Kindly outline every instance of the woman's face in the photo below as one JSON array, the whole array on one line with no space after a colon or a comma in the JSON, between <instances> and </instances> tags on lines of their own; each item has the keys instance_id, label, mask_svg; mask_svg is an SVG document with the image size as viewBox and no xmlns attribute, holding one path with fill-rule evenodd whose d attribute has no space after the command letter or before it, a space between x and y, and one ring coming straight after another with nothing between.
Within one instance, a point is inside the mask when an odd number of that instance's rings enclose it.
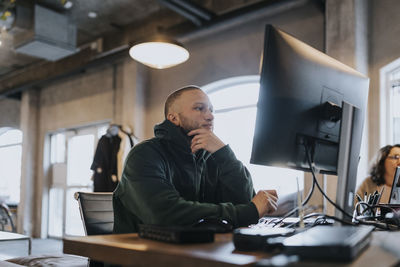
<instances>
[{"instance_id":1,"label":"woman's face","mask_svg":"<svg viewBox=\"0 0 400 267\"><path fill-rule=\"evenodd\" d=\"M385 161L385 181L386 185L391 186L392 186L394 175L396 168L396 167L400 166L400 148L398 147L393 147L390 151Z\"/></svg>"}]
</instances>

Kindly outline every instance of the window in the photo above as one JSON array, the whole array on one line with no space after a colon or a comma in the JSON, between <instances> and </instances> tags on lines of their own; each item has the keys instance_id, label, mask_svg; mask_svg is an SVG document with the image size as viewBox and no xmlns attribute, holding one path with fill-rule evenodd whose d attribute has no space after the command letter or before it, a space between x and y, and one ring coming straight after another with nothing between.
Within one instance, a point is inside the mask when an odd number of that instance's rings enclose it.
<instances>
[{"instance_id":1,"label":"window","mask_svg":"<svg viewBox=\"0 0 400 267\"><path fill-rule=\"evenodd\" d=\"M380 139L380 148L388 144L395 144L400 143L400 109L399 105L400 101L400 58L387 65L380 69Z\"/></svg>"},{"instance_id":2,"label":"window","mask_svg":"<svg viewBox=\"0 0 400 267\"><path fill-rule=\"evenodd\" d=\"M67 175L67 186L91 186L92 182L91 180L92 172L90 169L91 164L92 164L95 147L95 134L90 134L75 135L69 138L68 142Z\"/></svg>"},{"instance_id":3,"label":"window","mask_svg":"<svg viewBox=\"0 0 400 267\"><path fill-rule=\"evenodd\" d=\"M252 176L255 190L266 189L276 189L280 196L297 191L297 185L296 176L299 180L300 189L302 190L304 176L303 172L290 169L272 167L250 164L250 160L253 137L254 132L259 88L259 76L242 76L218 81L202 87L207 92L214 107L215 127L214 133L221 138L224 142L229 144L237 156L249 170Z\"/></svg>"},{"instance_id":4,"label":"window","mask_svg":"<svg viewBox=\"0 0 400 267\"><path fill-rule=\"evenodd\" d=\"M390 107L390 118L393 132L392 133L393 143L396 144L400 143L400 105L399 107L400 99L400 68L397 69L391 73L390 78L390 85L389 89L390 91L389 95Z\"/></svg>"},{"instance_id":5,"label":"window","mask_svg":"<svg viewBox=\"0 0 400 267\"><path fill-rule=\"evenodd\" d=\"M59 133L57 134L51 135L51 161L52 164L57 163L61 163L65 162L65 134L63 133Z\"/></svg>"},{"instance_id":6,"label":"window","mask_svg":"<svg viewBox=\"0 0 400 267\"><path fill-rule=\"evenodd\" d=\"M8 203L13 203L18 204L20 200L20 191L21 169L22 141L22 131L18 130L18 129L0 128L0 197L0 202L4 201Z\"/></svg>"},{"instance_id":7,"label":"window","mask_svg":"<svg viewBox=\"0 0 400 267\"><path fill-rule=\"evenodd\" d=\"M93 181L91 180L92 172L90 169L92 163L95 150L95 145L108 128L108 124L102 124L100 125L84 127L77 129L72 129L56 133L50 135L50 140L51 144L50 151L50 159L52 171L52 181L49 191L49 219L48 235L51 237L61 237L67 235L84 235L83 225L81 220L77 202L74 198L74 193L78 191L91 192Z\"/></svg>"}]
</instances>

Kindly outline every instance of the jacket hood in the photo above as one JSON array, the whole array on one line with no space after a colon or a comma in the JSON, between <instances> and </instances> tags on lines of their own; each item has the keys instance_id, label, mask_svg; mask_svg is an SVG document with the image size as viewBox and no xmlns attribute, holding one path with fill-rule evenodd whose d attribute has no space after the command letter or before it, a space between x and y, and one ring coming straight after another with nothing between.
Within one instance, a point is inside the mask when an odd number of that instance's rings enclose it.
<instances>
[{"instance_id":1,"label":"jacket hood","mask_svg":"<svg viewBox=\"0 0 400 267\"><path fill-rule=\"evenodd\" d=\"M184 152L192 154L191 149L191 141L193 137L187 136L183 129L180 127L175 125L168 120L164 120L162 123L155 125L154 130L155 137L166 140L172 143L184 151ZM196 157L204 157L206 160L211 154L204 150L200 150L196 152Z\"/></svg>"},{"instance_id":2,"label":"jacket hood","mask_svg":"<svg viewBox=\"0 0 400 267\"><path fill-rule=\"evenodd\" d=\"M183 149L187 152L191 153L190 147L191 141L192 138L186 135L181 127L175 125L171 122L168 120L164 120L162 123L155 125L154 130L155 137L169 141L173 143L182 149Z\"/></svg>"}]
</instances>

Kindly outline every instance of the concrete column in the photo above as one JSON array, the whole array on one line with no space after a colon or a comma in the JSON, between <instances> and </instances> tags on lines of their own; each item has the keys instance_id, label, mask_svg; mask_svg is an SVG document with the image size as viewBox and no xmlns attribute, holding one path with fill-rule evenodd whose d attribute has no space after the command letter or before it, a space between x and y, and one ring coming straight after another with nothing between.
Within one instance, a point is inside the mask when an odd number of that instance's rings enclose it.
<instances>
[{"instance_id":1,"label":"concrete column","mask_svg":"<svg viewBox=\"0 0 400 267\"><path fill-rule=\"evenodd\" d=\"M141 65L129 60L115 66L114 76L115 82L114 84L115 88L114 95L115 93L114 103L115 107L113 117L113 122L130 127L134 135L140 139L144 139L145 103L145 89L147 85L147 71Z\"/></svg>"},{"instance_id":2,"label":"concrete column","mask_svg":"<svg viewBox=\"0 0 400 267\"><path fill-rule=\"evenodd\" d=\"M35 180L37 180L37 172L38 168L36 159L38 155L38 134L39 112L39 90L30 89L22 93L21 108L21 129L23 133L22 154L21 164L22 168L21 173L21 195L18 210L17 228L19 233L25 234L31 236L33 232L35 211L36 206L35 203Z\"/></svg>"},{"instance_id":3,"label":"concrete column","mask_svg":"<svg viewBox=\"0 0 400 267\"><path fill-rule=\"evenodd\" d=\"M327 54L367 75L368 75L368 7L369 1L363 0L326 0L326 52ZM363 136L361 152L361 158L358 170L358 180L360 181L366 176L368 168L368 129L367 120L365 119L364 131ZM332 200L336 200L336 195L337 177L327 176L326 181L327 194ZM328 203L327 208L328 214L334 214L334 207ZM368 118L367 113L365 118Z\"/></svg>"},{"instance_id":4,"label":"concrete column","mask_svg":"<svg viewBox=\"0 0 400 267\"><path fill-rule=\"evenodd\" d=\"M134 142L137 142L134 137L140 140L144 140L144 111L145 107L144 90L147 81L146 76L147 71L137 63L132 60L127 60L119 64L113 66L113 117L112 121L114 123L122 125L125 130L132 133L133 135ZM130 149L128 138L123 138L121 148L118 154L118 177L121 177L123 168L123 164Z\"/></svg>"}]
</instances>

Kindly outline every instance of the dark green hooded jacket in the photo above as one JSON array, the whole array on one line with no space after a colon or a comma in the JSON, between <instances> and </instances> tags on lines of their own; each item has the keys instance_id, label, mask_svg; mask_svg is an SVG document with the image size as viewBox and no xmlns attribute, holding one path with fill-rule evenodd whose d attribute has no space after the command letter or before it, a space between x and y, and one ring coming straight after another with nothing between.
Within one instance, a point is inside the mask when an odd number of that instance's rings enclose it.
<instances>
[{"instance_id":1,"label":"dark green hooded jacket","mask_svg":"<svg viewBox=\"0 0 400 267\"><path fill-rule=\"evenodd\" d=\"M113 195L114 217L114 233L121 233L137 232L138 224L177 225L191 225L203 218L221 218L227 220L235 227L245 226L258 221L258 212L251 200L254 195L254 191L250 174L240 161L238 161L228 145L212 154L204 150L199 150L196 154L192 154L190 148L190 138L184 134L181 128L166 120L162 123L154 127L155 137L136 145L129 153L126 160L121 180Z\"/></svg>"}]
</instances>

